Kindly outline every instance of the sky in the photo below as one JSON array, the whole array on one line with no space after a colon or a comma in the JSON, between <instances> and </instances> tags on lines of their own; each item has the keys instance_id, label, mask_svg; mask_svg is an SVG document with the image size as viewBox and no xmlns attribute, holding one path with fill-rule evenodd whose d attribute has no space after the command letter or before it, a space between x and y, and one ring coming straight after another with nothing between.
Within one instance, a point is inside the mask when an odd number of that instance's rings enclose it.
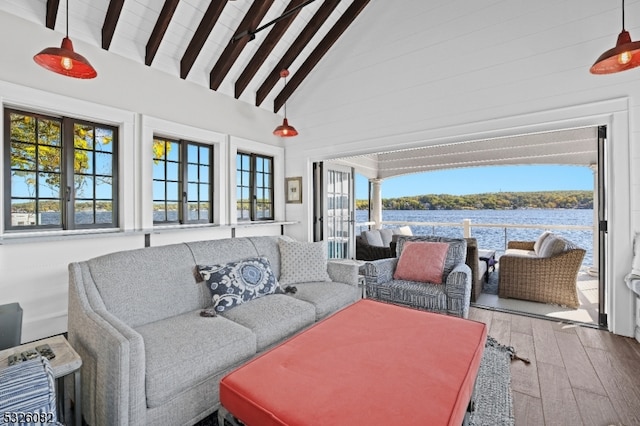
<instances>
[{"instance_id":1,"label":"sky","mask_svg":"<svg viewBox=\"0 0 640 426\"><path fill-rule=\"evenodd\" d=\"M497 166L453 169L407 175L382 180L382 198L392 198L415 195L436 194L466 195L493 192L520 192L566 190L593 190L594 179L592 170L584 166L540 165L519 165L515 166ZM364 176L356 174L356 199L367 199L368 180Z\"/></svg>"}]
</instances>

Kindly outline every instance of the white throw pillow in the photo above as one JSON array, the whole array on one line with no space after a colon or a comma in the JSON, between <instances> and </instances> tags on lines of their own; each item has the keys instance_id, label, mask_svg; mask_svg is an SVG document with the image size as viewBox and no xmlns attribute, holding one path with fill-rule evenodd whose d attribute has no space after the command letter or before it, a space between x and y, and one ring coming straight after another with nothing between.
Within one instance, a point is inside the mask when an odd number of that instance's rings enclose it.
<instances>
[{"instance_id":1,"label":"white throw pillow","mask_svg":"<svg viewBox=\"0 0 640 426\"><path fill-rule=\"evenodd\" d=\"M394 234L398 235L413 236L410 226L401 226L401 227L394 229Z\"/></svg>"},{"instance_id":2,"label":"white throw pillow","mask_svg":"<svg viewBox=\"0 0 640 426\"><path fill-rule=\"evenodd\" d=\"M300 283L308 282L331 281L327 271L327 260L325 244L323 241L313 242L287 241L280 239L278 243L280 251L280 276L279 280L280 286L290 285Z\"/></svg>"}]
</instances>

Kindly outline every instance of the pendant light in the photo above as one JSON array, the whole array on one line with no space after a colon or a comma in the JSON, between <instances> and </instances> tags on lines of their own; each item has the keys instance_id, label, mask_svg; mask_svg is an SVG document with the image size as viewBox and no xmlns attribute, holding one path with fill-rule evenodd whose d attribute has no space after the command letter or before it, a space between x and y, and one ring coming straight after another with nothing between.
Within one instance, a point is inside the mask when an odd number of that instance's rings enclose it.
<instances>
[{"instance_id":1,"label":"pendant light","mask_svg":"<svg viewBox=\"0 0 640 426\"><path fill-rule=\"evenodd\" d=\"M52 47L46 48L34 56L34 61L41 66L49 70L59 74L71 77L83 79L89 79L97 77L97 73L88 60L78 53L74 52L72 42L68 36L69 19L68 4L67 0L66 19L66 35L62 41L61 47Z\"/></svg>"},{"instance_id":2,"label":"pendant light","mask_svg":"<svg viewBox=\"0 0 640 426\"><path fill-rule=\"evenodd\" d=\"M591 74L608 74L615 73L640 66L640 41L632 42L629 32L625 30L624 0L622 0L622 31L618 36L617 42L615 47L604 52L597 60L590 69Z\"/></svg>"},{"instance_id":3,"label":"pendant light","mask_svg":"<svg viewBox=\"0 0 640 426\"><path fill-rule=\"evenodd\" d=\"M274 135L282 137L291 137L299 135L297 131L293 126L289 125L287 117L286 108L286 100L284 106L284 115L283 124L277 127L273 132ZM289 72L286 68L280 71L280 77L285 79L285 84L284 82L286 88L286 78L289 74Z\"/></svg>"}]
</instances>

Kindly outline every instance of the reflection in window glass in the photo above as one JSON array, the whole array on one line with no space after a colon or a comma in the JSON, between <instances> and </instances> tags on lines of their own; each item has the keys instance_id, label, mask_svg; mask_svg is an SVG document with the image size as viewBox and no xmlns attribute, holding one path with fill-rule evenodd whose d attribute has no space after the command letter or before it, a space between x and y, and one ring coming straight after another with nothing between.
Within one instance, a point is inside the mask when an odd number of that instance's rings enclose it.
<instances>
[{"instance_id":1,"label":"reflection in window glass","mask_svg":"<svg viewBox=\"0 0 640 426\"><path fill-rule=\"evenodd\" d=\"M237 189L237 220L271 220L274 218L273 211L273 158L255 154L239 153L237 155L236 183Z\"/></svg>"},{"instance_id":2,"label":"reflection in window glass","mask_svg":"<svg viewBox=\"0 0 640 426\"><path fill-rule=\"evenodd\" d=\"M83 122L70 118L58 118L5 109L6 138L5 151L10 160L10 167L5 170L5 177L10 183L10 190L4 198L11 207L11 216L6 218L5 227L11 230L27 230L37 228L72 229L84 227L117 227L117 218L112 209L117 195L114 191L113 182L116 175L116 132L114 128L94 123ZM63 135L63 129L73 129L67 135ZM106 218L96 219L102 212Z\"/></svg>"},{"instance_id":3,"label":"reflection in window glass","mask_svg":"<svg viewBox=\"0 0 640 426\"><path fill-rule=\"evenodd\" d=\"M153 181L154 223L176 222L183 223L209 223L213 222L211 201L213 188L211 175L213 159L213 147L209 145L199 144L191 142L173 140L159 137L155 137L153 147L154 156L153 161Z\"/></svg>"}]
</instances>

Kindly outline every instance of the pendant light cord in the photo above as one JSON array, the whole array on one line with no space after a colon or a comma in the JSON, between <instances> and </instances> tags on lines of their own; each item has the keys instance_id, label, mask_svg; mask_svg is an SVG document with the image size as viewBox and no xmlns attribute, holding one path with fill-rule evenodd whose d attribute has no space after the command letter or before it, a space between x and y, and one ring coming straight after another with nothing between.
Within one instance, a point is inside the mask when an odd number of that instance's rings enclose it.
<instances>
[{"instance_id":1,"label":"pendant light cord","mask_svg":"<svg viewBox=\"0 0 640 426\"><path fill-rule=\"evenodd\" d=\"M284 103L284 117L287 118L286 101ZM286 75L284 78L284 87L286 90L287 79Z\"/></svg>"},{"instance_id":2,"label":"pendant light cord","mask_svg":"<svg viewBox=\"0 0 640 426\"><path fill-rule=\"evenodd\" d=\"M68 0L66 0L66 36L68 39L69 32L68 34L69 20L68 3L69 3ZM623 1L624 3L624 0Z\"/></svg>"},{"instance_id":3,"label":"pendant light cord","mask_svg":"<svg viewBox=\"0 0 640 426\"><path fill-rule=\"evenodd\" d=\"M625 0L622 0L622 26L623 32L625 29Z\"/></svg>"}]
</instances>

